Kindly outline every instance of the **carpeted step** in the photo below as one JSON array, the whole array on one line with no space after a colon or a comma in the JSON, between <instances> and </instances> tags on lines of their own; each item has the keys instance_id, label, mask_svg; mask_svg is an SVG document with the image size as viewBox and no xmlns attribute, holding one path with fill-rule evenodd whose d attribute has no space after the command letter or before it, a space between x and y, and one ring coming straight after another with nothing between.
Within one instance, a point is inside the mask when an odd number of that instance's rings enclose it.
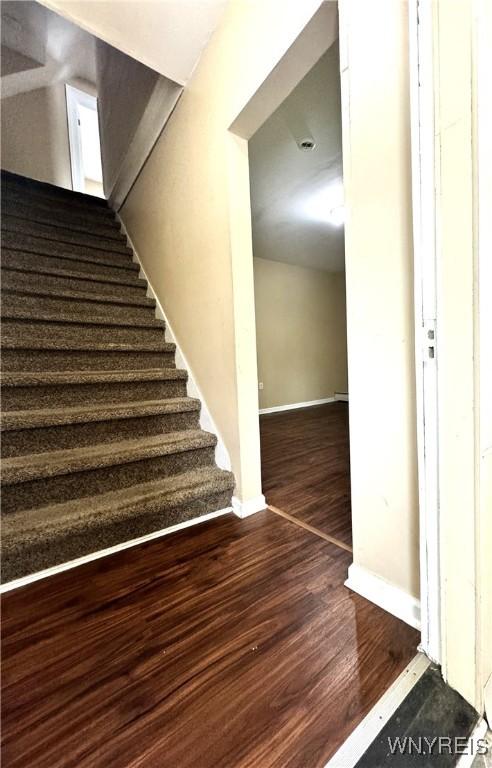
<instances>
[{"instance_id":1,"label":"carpeted step","mask_svg":"<svg viewBox=\"0 0 492 768\"><path fill-rule=\"evenodd\" d=\"M64 201L72 205L82 205L90 208L106 210L108 206L107 201L103 198L71 190L45 182L18 175L8 171L2 170L1 173L2 193L7 194L10 189L18 190L24 194L27 192L45 197L47 199L57 201Z\"/></svg>"},{"instance_id":2,"label":"carpeted step","mask_svg":"<svg viewBox=\"0 0 492 768\"><path fill-rule=\"evenodd\" d=\"M122 295L133 295L136 289L145 296L147 289L147 282L143 279L138 277L136 270L130 272L125 270L106 268L106 272L101 272L100 268L92 264L81 263L76 261L54 260L49 257L37 257L33 254L23 254L19 252L2 250L2 281L6 279L15 284L29 285L33 284L58 286L76 290L80 289L102 293Z\"/></svg>"},{"instance_id":3,"label":"carpeted step","mask_svg":"<svg viewBox=\"0 0 492 768\"><path fill-rule=\"evenodd\" d=\"M61 216L79 216L97 223L106 223L115 221L115 215L113 210L106 204L106 206L98 206L86 205L84 201L73 201L58 198L54 199L42 193L33 190L21 189L18 185L6 184L2 184L2 200L9 200L13 205L19 203L45 210L51 211L52 219Z\"/></svg>"},{"instance_id":4,"label":"carpeted step","mask_svg":"<svg viewBox=\"0 0 492 768\"><path fill-rule=\"evenodd\" d=\"M131 321L127 324L95 324L76 322L50 322L6 319L2 322L1 335L3 349L85 350L90 351L130 351L134 350L159 352L174 350L174 346L165 346L163 321L154 320L155 325L144 327L136 327Z\"/></svg>"},{"instance_id":5,"label":"carpeted step","mask_svg":"<svg viewBox=\"0 0 492 768\"><path fill-rule=\"evenodd\" d=\"M2 432L13 430L38 428L71 424L104 421L115 419L123 419L141 416L190 411L195 412L200 410L200 400L186 397L155 401L133 402L84 406L77 406L70 408L35 409L22 411L11 411L4 414L1 425Z\"/></svg>"},{"instance_id":6,"label":"carpeted step","mask_svg":"<svg viewBox=\"0 0 492 768\"><path fill-rule=\"evenodd\" d=\"M32 276L19 272L4 270L2 277L1 289L4 294L11 294L29 296L31 301L35 302L39 297L60 300L69 300L73 305L77 302L89 302L93 304L101 303L119 306L149 308L155 316L156 301L152 298L148 297L140 291L127 295L121 295L118 287L113 289L113 293L98 292L97 288L92 282L91 289L86 290L78 284L73 287L63 287L55 280L40 283L39 279L33 280Z\"/></svg>"},{"instance_id":7,"label":"carpeted step","mask_svg":"<svg viewBox=\"0 0 492 768\"><path fill-rule=\"evenodd\" d=\"M155 318L155 301L147 296L147 282L138 277L140 270L106 201L2 172L2 319L3 354L2 359L3 553L3 578L13 578L209 512L229 506L234 483L233 475L218 470L214 463L216 437L200 429L200 400L187 397L187 373L176 369L174 344L165 343L164 323Z\"/></svg>"},{"instance_id":8,"label":"carpeted step","mask_svg":"<svg viewBox=\"0 0 492 768\"><path fill-rule=\"evenodd\" d=\"M174 345L164 344L153 345L152 349L144 348L138 345L126 345L117 349L108 348L108 345L94 345L90 348L60 349L46 346L38 349L22 349L18 347L4 348L2 354L2 367L4 371L17 371L21 370L42 371L104 370L109 371L143 369L162 367L174 367Z\"/></svg>"},{"instance_id":9,"label":"carpeted step","mask_svg":"<svg viewBox=\"0 0 492 768\"><path fill-rule=\"evenodd\" d=\"M55 451L64 448L75 448L98 443L108 443L119 440L178 432L184 429L198 429L199 423L200 409L196 402L184 397L172 399L128 403L122 408L120 403L108 403L86 406L85 411L81 413L81 408L61 409L67 416L66 421L75 412L82 420L65 423L56 422L51 426L45 425L38 419L34 420L32 428L13 429L2 432L2 455L6 458L47 451ZM28 424L28 413L23 412L23 425Z\"/></svg>"},{"instance_id":10,"label":"carpeted step","mask_svg":"<svg viewBox=\"0 0 492 768\"><path fill-rule=\"evenodd\" d=\"M127 488L55 505L41 506L27 514L23 511L6 516L3 532L2 578L8 581L116 544L160 530L195 517L229 506L234 483L232 474L210 466Z\"/></svg>"},{"instance_id":11,"label":"carpeted step","mask_svg":"<svg viewBox=\"0 0 492 768\"><path fill-rule=\"evenodd\" d=\"M18 217L22 219L66 228L83 233L98 235L117 240L121 240L121 225L115 218L101 217L89 211L85 214L78 209L75 213L71 210L56 210L56 221L53 215L53 205L44 205L35 201L31 203L25 202L22 197L15 199L7 197L2 200L2 213Z\"/></svg>"},{"instance_id":12,"label":"carpeted step","mask_svg":"<svg viewBox=\"0 0 492 768\"><path fill-rule=\"evenodd\" d=\"M111 266L134 271L139 271L139 266L132 261L132 251L127 252L107 250L70 243L66 243L26 234L2 230L1 237L2 248L40 255L61 258Z\"/></svg>"},{"instance_id":13,"label":"carpeted step","mask_svg":"<svg viewBox=\"0 0 492 768\"><path fill-rule=\"evenodd\" d=\"M126 237L121 233L115 237L109 238L102 235L96 235L77 231L60 225L48 224L24 219L2 212L1 229L5 232L32 236L46 240L62 243L66 246L76 245L86 247L100 251L108 251L131 256L131 251L127 246Z\"/></svg>"},{"instance_id":14,"label":"carpeted step","mask_svg":"<svg viewBox=\"0 0 492 768\"><path fill-rule=\"evenodd\" d=\"M187 372L183 370L170 368L162 369L119 371L75 371L71 372L45 371L37 373L31 372L4 372L1 377L2 393L2 410L6 411L68 406L118 403L134 401L149 401L186 397Z\"/></svg>"},{"instance_id":15,"label":"carpeted step","mask_svg":"<svg viewBox=\"0 0 492 768\"><path fill-rule=\"evenodd\" d=\"M80 297L74 292L68 292L67 296L38 295L31 292L27 294L7 290L2 285L1 318L47 321L71 322L110 325L131 325L135 327L165 327L165 322L155 319L155 312L152 306L145 306L132 305L130 301L124 302L120 299L113 303L110 297L106 298L94 295L87 298Z\"/></svg>"},{"instance_id":16,"label":"carpeted step","mask_svg":"<svg viewBox=\"0 0 492 768\"><path fill-rule=\"evenodd\" d=\"M61 450L28 455L3 460L1 484L4 487L36 480L68 475L79 472L123 465L161 456L204 448L215 447L217 438L212 434L201 430L184 430L171 433L143 438L123 440L66 450Z\"/></svg>"},{"instance_id":17,"label":"carpeted step","mask_svg":"<svg viewBox=\"0 0 492 768\"><path fill-rule=\"evenodd\" d=\"M22 510L34 509L40 505L61 503L73 499L112 491L188 471L195 468L214 465L215 436L200 430L194 430L155 436L81 448L28 455L3 460L2 487L2 509L4 517Z\"/></svg>"}]
</instances>

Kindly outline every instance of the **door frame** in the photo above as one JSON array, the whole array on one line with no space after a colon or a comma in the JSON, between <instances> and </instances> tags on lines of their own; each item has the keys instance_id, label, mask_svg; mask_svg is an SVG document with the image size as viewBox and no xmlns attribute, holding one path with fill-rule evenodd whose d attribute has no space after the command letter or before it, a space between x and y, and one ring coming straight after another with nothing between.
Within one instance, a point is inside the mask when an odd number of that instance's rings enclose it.
<instances>
[{"instance_id":1,"label":"door frame","mask_svg":"<svg viewBox=\"0 0 492 768\"><path fill-rule=\"evenodd\" d=\"M67 118L69 139L71 172L72 178L72 187L74 191L85 192L82 146L80 127L78 116L78 106L84 106L97 112L97 97L83 91L66 83L65 87L66 95Z\"/></svg>"},{"instance_id":2,"label":"door frame","mask_svg":"<svg viewBox=\"0 0 492 768\"><path fill-rule=\"evenodd\" d=\"M427 656L437 663L444 663L441 636L441 575L440 552L439 495L438 351L438 312L436 279L437 261L436 249L435 160L434 129L433 3L428 0L410 0L409 5L409 52L412 188L414 255L414 292L417 441L419 489L421 641L421 648Z\"/></svg>"}]
</instances>

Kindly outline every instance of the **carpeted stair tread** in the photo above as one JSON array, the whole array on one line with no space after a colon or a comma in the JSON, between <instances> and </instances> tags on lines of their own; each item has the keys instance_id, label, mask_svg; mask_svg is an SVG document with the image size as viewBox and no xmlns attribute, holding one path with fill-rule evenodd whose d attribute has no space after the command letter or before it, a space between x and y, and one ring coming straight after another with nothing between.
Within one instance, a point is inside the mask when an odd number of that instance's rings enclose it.
<instances>
[{"instance_id":1,"label":"carpeted stair tread","mask_svg":"<svg viewBox=\"0 0 492 768\"><path fill-rule=\"evenodd\" d=\"M129 306L137 306L155 308L156 304L155 299L142 295L127 296L125 295L112 295L101 293L93 293L82 290L68 289L53 287L48 287L37 284L25 285L16 285L14 281L12 285L6 285L4 280L2 286L3 293L12 293L36 296L51 297L61 299L69 299L75 301L85 301L94 303L115 304Z\"/></svg>"},{"instance_id":2,"label":"carpeted stair tread","mask_svg":"<svg viewBox=\"0 0 492 768\"><path fill-rule=\"evenodd\" d=\"M164 510L179 507L196 498L227 491L232 493L234 482L231 472L208 466L155 481L140 484L125 489L29 510L29 516L22 511L5 516L3 527L3 543L7 550L15 547L19 537L34 539L38 543L69 532L76 535L89 527L104 528L108 521L116 519L133 521L135 517L145 514L150 510Z\"/></svg>"},{"instance_id":3,"label":"carpeted stair tread","mask_svg":"<svg viewBox=\"0 0 492 768\"><path fill-rule=\"evenodd\" d=\"M135 328L165 328L165 322L152 316L145 319L137 318L104 316L100 312L96 314L97 305L91 310L94 314L83 316L70 312L70 306L63 310L50 311L46 309L27 307L9 306L3 300L0 310L0 314L2 318L13 320L23 320L37 322L70 323L89 325L112 326Z\"/></svg>"},{"instance_id":4,"label":"carpeted stair tread","mask_svg":"<svg viewBox=\"0 0 492 768\"><path fill-rule=\"evenodd\" d=\"M42 371L38 372L26 371L3 372L0 376L0 383L3 387L56 385L112 383L119 382L152 381L187 380L188 376L186 370L173 368L157 368L155 369L104 371Z\"/></svg>"},{"instance_id":5,"label":"carpeted stair tread","mask_svg":"<svg viewBox=\"0 0 492 768\"><path fill-rule=\"evenodd\" d=\"M56 476L134 462L165 455L215 446L216 438L213 434L200 430L184 430L182 431L141 438L57 451L47 452L4 459L2 463L2 485L7 485Z\"/></svg>"},{"instance_id":6,"label":"carpeted stair tread","mask_svg":"<svg viewBox=\"0 0 492 768\"><path fill-rule=\"evenodd\" d=\"M115 218L106 218L102 219L90 213L84 216L81 212L77 213L58 210L56 221L53 220L53 206L44 206L40 203L25 203L21 200L12 200L7 198L2 203L3 212L23 220L67 228L73 231L90 234L100 234L108 238L120 240L121 236L121 226Z\"/></svg>"},{"instance_id":7,"label":"carpeted stair tread","mask_svg":"<svg viewBox=\"0 0 492 768\"><path fill-rule=\"evenodd\" d=\"M14 232L2 229L1 234L2 248L43 256L62 258L72 261L79 260L89 263L101 264L131 271L139 271L140 267L131 259L131 251L126 253L59 241L22 233Z\"/></svg>"},{"instance_id":8,"label":"carpeted stair tread","mask_svg":"<svg viewBox=\"0 0 492 768\"><path fill-rule=\"evenodd\" d=\"M76 191L71 190L48 183L22 176L2 169L1 174L2 188L2 192L7 195L10 189L17 189L25 193L25 191L45 196L47 199L62 200L69 202L71 204L78 204L104 210L108 210L107 201L103 198Z\"/></svg>"},{"instance_id":9,"label":"carpeted stair tread","mask_svg":"<svg viewBox=\"0 0 492 768\"><path fill-rule=\"evenodd\" d=\"M156 317L156 300L147 296L148 286L107 201L2 171L1 267L2 281L2 414L3 496L2 579L14 579L230 506L234 476L215 465L216 436L200 428L201 401L187 396L187 372L176 368L176 345L165 341L165 323Z\"/></svg>"},{"instance_id":10,"label":"carpeted stair tread","mask_svg":"<svg viewBox=\"0 0 492 768\"><path fill-rule=\"evenodd\" d=\"M3 431L30 429L71 424L106 421L172 413L179 413L200 410L200 401L194 398L186 397L147 401L132 401L124 403L107 404L93 404L89 406L81 406L57 408L34 409L18 411L10 411L3 414L1 429Z\"/></svg>"},{"instance_id":11,"label":"carpeted stair tread","mask_svg":"<svg viewBox=\"0 0 492 768\"><path fill-rule=\"evenodd\" d=\"M124 342L96 341L73 338L68 339L52 338L47 337L41 338L19 338L14 334L8 333L3 325L2 330L2 348L7 349L52 350L71 352L81 351L106 352L151 352L174 353L176 346L172 343L153 341Z\"/></svg>"},{"instance_id":12,"label":"carpeted stair tread","mask_svg":"<svg viewBox=\"0 0 492 768\"><path fill-rule=\"evenodd\" d=\"M133 274L98 274L79 272L69 268L53 267L34 265L25 265L7 266L4 262L2 265L2 274L6 272L27 275L33 275L57 278L62 278L65 280L88 282L98 284L96 290L101 286L114 285L135 288L141 290L146 290L147 284L145 280ZM5 249L2 254L5 258ZM15 257L15 252L11 252Z\"/></svg>"},{"instance_id":13,"label":"carpeted stair tread","mask_svg":"<svg viewBox=\"0 0 492 768\"><path fill-rule=\"evenodd\" d=\"M4 232L17 233L37 237L70 245L79 245L98 250L105 250L131 256L131 252L126 243L126 238L120 231L119 236L110 238L101 234L96 235L77 231L67 227L28 220L4 213L2 216L1 227Z\"/></svg>"}]
</instances>

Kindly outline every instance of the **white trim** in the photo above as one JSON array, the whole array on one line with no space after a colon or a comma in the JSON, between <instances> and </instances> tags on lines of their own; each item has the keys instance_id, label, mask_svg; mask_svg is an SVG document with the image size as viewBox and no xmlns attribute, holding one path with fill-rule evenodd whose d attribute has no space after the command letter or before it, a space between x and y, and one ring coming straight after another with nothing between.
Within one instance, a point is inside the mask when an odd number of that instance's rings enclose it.
<instances>
[{"instance_id":1,"label":"white trim","mask_svg":"<svg viewBox=\"0 0 492 768\"><path fill-rule=\"evenodd\" d=\"M346 740L325 766L325 768L353 768L383 728L411 690L429 667L430 661L425 655L419 653L412 660L394 682L386 691L366 716L352 732Z\"/></svg>"},{"instance_id":2,"label":"white trim","mask_svg":"<svg viewBox=\"0 0 492 768\"><path fill-rule=\"evenodd\" d=\"M335 402L336 397L330 397L317 400L296 403L284 405L275 406L267 408L260 409L259 412L260 415L290 410L310 407L324 404L328 403Z\"/></svg>"},{"instance_id":3,"label":"white trim","mask_svg":"<svg viewBox=\"0 0 492 768\"><path fill-rule=\"evenodd\" d=\"M438 445L438 390L437 379L438 357L438 326L436 288L436 246L434 110L433 21L433 4L427 0L412 0L409 4L409 37L411 116L412 197L414 254L414 290L417 434L419 499L421 614L421 645L425 653L437 663L444 663L441 639L441 616ZM429 358L428 346L434 346L434 358ZM434 334L433 341L427 337L432 330Z\"/></svg>"},{"instance_id":4,"label":"white trim","mask_svg":"<svg viewBox=\"0 0 492 768\"><path fill-rule=\"evenodd\" d=\"M462 754L455 765L455 768L471 768L475 760L477 754L476 752L477 740L486 738L488 728L485 719L480 718L472 732L468 740L466 749L468 754Z\"/></svg>"},{"instance_id":5,"label":"white trim","mask_svg":"<svg viewBox=\"0 0 492 768\"><path fill-rule=\"evenodd\" d=\"M232 508L234 513L241 518L245 518L265 509L266 509L267 505L264 495L263 494L245 501L241 501L238 497L234 496L232 498Z\"/></svg>"},{"instance_id":6,"label":"white trim","mask_svg":"<svg viewBox=\"0 0 492 768\"><path fill-rule=\"evenodd\" d=\"M0 595L26 585L87 563L142 544L178 531L227 514L232 513L232 507L228 507L174 525L118 544L60 564L0 585Z\"/></svg>"},{"instance_id":7,"label":"white trim","mask_svg":"<svg viewBox=\"0 0 492 768\"><path fill-rule=\"evenodd\" d=\"M400 588L386 581L362 566L353 563L349 566L348 575L345 586L367 599L416 629L420 630L420 601Z\"/></svg>"},{"instance_id":8,"label":"white trim","mask_svg":"<svg viewBox=\"0 0 492 768\"><path fill-rule=\"evenodd\" d=\"M349 402L349 397L348 393L335 393L334 400L336 401Z\"/></svg>"},{"instance_id":9,"label":"white trim","mask_svg":"<svg viewBox=\"0 0 492 768\"><path fill-rule=\"evenodd\" d=\"M201 403L200 416L200 426L203 430L216 434L217 442L215 450L215 460L218 467L228 471L232 470L231 460L223 439L208 409L204 398L197 384L190 366L174 334L171 326L152 284L143 267L134 244L120 216L117 213L117 218L121 226L121 231L125 234L127 241L133 252L133 259L140 267L139 276L146 280L148 286L147 295L156 301L156 317L166 323L165 340L176 345L175 359L177 368L184 369L188 372L187 391L188 396L199 399Z\"/></svg>"},{"instance_id":10,"label":"white trim","mask_svg":"<svg viewBox=\"0 0 492 768\"><path fill-rule=\"evenodd\" d=\"M97 112L97 98L91 94L85 92L71 85L65 84L67 117L69 141L72 184L72 190L85 193L85 181L80 127L78 117L78 106L82 105Z\"/></svg>"}]
</instances>

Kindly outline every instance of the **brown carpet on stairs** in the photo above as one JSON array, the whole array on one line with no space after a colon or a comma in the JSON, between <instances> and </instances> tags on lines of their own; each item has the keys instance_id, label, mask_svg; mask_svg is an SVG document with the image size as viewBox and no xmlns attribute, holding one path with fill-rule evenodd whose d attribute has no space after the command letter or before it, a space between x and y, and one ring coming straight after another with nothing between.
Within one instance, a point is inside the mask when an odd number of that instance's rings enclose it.
<instances>
[{"instance_id":1,"label":"brown carpet on stairs","mask_svg":"<svg viewBox=\"0 0 492 768\"><path fill-rule=\"evenodd\" d=\"M164 323L155 318L155 301L146 296L147 286L106 201L21 177L2 171L2 374L2 581L8 581L230 505L234 480L231 473L218 469L214 460L215 437L199 428L200 402L186 395L186 372L175 368L174 345L164 342Z\"/></svg>"}]
</instances>

